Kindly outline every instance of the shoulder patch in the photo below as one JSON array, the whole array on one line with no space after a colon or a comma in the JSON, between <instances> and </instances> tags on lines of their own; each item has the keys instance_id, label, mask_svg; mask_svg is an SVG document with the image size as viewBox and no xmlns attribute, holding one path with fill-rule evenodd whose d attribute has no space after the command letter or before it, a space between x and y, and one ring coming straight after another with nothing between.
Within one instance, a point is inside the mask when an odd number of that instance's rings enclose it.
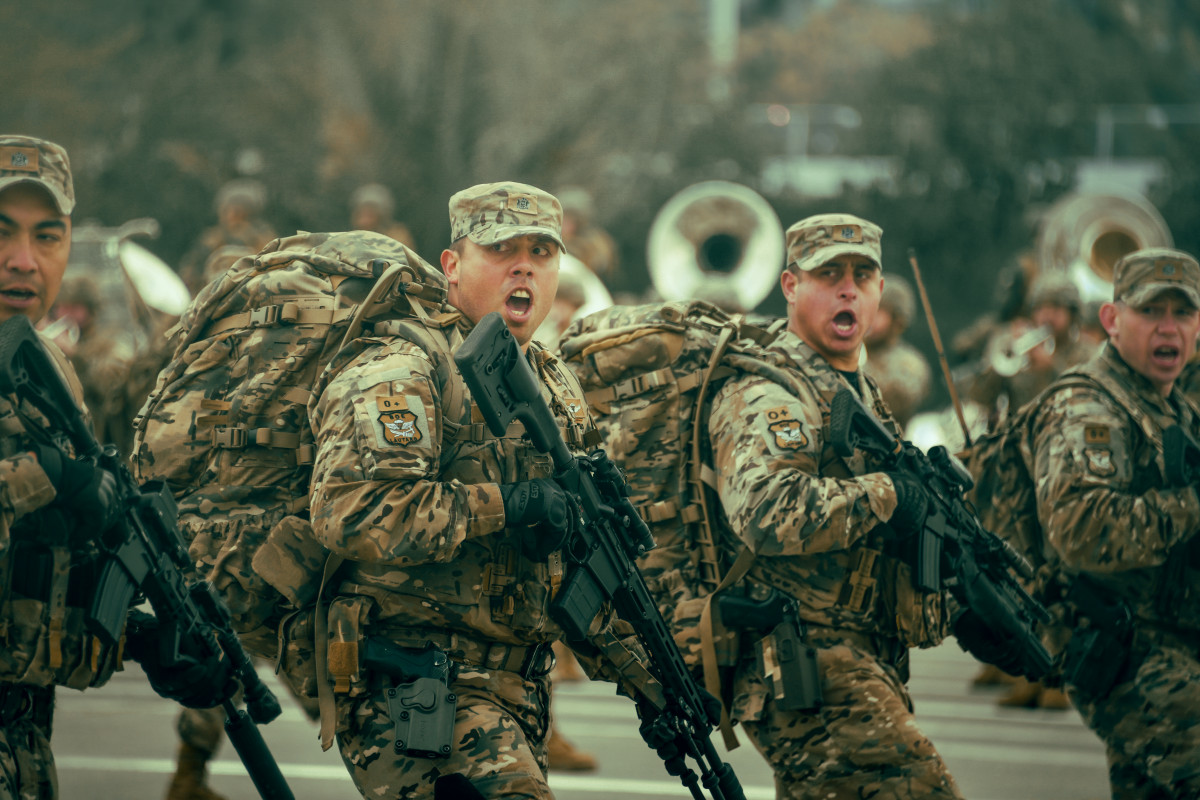
<instances>
[{"instance_id":1,"label":"shoulder patch","mask_svg":"<svg viewBox=\"0 0 1200 800\"><path fill-rule=\"evenodd\" d=\"M418 444L429 439L424 409L419 399L410 404L408 398L401 396L380 396L376 398L379 425L378 432L381 446L399 446L406 447Z\"/></svg>"},{"instance_id":2,"label":"shoulder patch","mask_svg":"<svg viewBox=\"0 0 1200 800\"><path fill-rule=\"evenodd\" d=\"M1083 450L1088 471L1099 477L1108 478L1116 473L1116 466L1113 459L1111 450L1105 447L1087 447Z\"/></svg>"},{"instance_id":3,"label":"shoulder patch","mask_svg":"<svg viewBox=\"0 0 1200 800\"><path fill-rule=\"evenodd\" d=\"M803 425L785 405L767 410L764 414L768 424L768 430L774 437L774 446L782 450L799 451L808 444L808 439L805 434Z\"/></svg>"}]
</instances>

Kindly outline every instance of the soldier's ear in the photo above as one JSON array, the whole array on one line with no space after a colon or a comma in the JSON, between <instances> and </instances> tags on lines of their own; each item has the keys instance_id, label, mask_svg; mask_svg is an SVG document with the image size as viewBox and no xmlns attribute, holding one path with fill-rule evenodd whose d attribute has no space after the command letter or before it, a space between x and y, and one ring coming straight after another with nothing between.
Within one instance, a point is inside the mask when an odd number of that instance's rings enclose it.
<instances>
[{"instance_id":1,"label":"soldier's ear","mask_svg":"<svg viewBox=\"0 0 1200 800\"><path fill-rule=\"evenodd\" d=\"M1112 302L1102 304L1098 313L1101 324L1107 334L1111 337L1116 333L1116 323L1118 312L1117 306Z\"/></svg>"},{"instance_id":2,"label":"soldier's ear","mask_svg":"<svg viewBox=\"0 0 1200 800\"><path fill-rule=\"evenodd\" d=\"M459 254L451 249L446 249L441 252L440 263L450 285L458 285L458 278Z\"/></svg>"},{"instance_id":3,"label":"soldier's ear","mask_svg":"<svg viewBox=\"0 0 1200 800\"><path fill-rule=\"evenodd\" d=\"M780 283L786 301L791 304L794 300L797 285L799 281L799 276L790 269L785 269L781 274Z\"/></svg>"}]
</instances>

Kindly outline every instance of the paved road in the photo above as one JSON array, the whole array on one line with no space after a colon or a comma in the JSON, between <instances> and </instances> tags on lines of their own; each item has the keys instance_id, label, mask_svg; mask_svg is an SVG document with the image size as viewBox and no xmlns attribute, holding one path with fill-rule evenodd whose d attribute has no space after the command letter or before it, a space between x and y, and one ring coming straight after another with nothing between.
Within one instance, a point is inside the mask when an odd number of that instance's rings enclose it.
<instances>
[{"instance_id":1,"label":"paved road","mask_svg":"<svg viewBox=\"0 0 1200 800\"><path fill-rule=\"evenodd\" d=\"M996 690L972 690L968 685L977 665L952 642L933 650L914 653L912 688L920 723L937 745L969 800L1086 800L1108 798L1102 747L1073 711L1007 710L994 705ZM161 797L173 766L175 705L152 694L135 664L102 689L83 693L60 691L54 738L63 800L156 800ZM592 774L552 773L550 782L559 800L689 798L689 793L669 775L637 736L632 704L603 683L567 684L556 691L556 709L564 734L599 758L600 768ZM287 705L281 718L261 729L299 800L358 798L335 751L321 752L315 728L294 706ZM728 754L718 742L718 750L733 766L746 789L747 800L769 800L775 796L769 774L749 743ZM213 787L232 800L251 800L258 797L231 747L225 746L213 766Z\"/></svg>"}]
</instances>

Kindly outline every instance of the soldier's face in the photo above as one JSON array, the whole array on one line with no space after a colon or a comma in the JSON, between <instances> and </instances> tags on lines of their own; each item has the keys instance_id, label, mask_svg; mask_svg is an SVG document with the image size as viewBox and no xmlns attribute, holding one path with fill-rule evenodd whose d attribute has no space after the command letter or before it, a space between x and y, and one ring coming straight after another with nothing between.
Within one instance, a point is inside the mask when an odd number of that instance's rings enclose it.
<instances>
[{"instance_id":1,"label":"soldier's face","mask_svg":"<svg viewBox=\"0 0 1200 800\"><path fill-rule=\"evenodd\" d=\"M864 338L874 322L882 292L883 280L879 267L866 257L858 255L841 255L810 271L783 271L781 284L789 309L789 329L828 360L835 369L856 372Z\"/></svg>"},{"instance_id":2,"label":"soldier's face","mask_svg":"<svg viewBox=\"0 0 1200 800\"><path fill-rule=\"evenodd\" d=\"M1168 291L1138 306L1129 306L1122 302L1108 303L1101 307L1100 317L1110 341L1125 362L1134 370L1145 377L1165 396L1195 351L1197 336L1200 332L1200 313L1183 294L1175 291Z\"/></svg>"},{"instance_id":3,"label":"soldier's face","mask_svg":"<svg viewBox=\"0 0 1200 800\"><path fill-rule=\"evenodd\" d=\"M0 191L0 322L22 313L35 323L44 316L57 297L67 265L70 249L71 218L61 215L48 192L34 184L19 183Z\"/></svg>"},{"instance_id":4,"label":"soldier's face","mask_svg":"<svg viewBox=\"0 0 1200 800\"><path fill-rule=\"evenodd\" d=\"M441 263L449 283L448 301L475 323L492 311L499 312L522 348L526 346L551 309L557 291L560 251L556 242L548 237L530 234L481 247L468 239L460 240L461 248L443 250Z\"/></svg>"}]
</instances>

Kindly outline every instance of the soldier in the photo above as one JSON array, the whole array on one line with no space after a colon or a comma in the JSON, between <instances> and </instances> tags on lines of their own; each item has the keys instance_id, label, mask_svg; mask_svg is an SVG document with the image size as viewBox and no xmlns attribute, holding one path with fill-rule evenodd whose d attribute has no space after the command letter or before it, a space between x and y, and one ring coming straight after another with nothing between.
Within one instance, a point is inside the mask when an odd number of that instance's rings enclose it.
<instances>
[{"instance_id":1,"label":"soldier","mask_svg":"<svg viewBox=\"0 0 1200 800\"><path fill-rule=\"evenodd\" d=\"M1027 466L1036 483L1038 517L1044 534L1049 567L1038 574L1057 575L1041 586L1057 623L1046 635L1059 656L1069 697L1087 723L1105 742L1114 799L1200 797L1200 660L1200 548L1195 534L1200 530L1200 495L1164 465L1163 432L1173 425L1200 440L1200 413L1176 383L1195 348L1200 326L1200 266L1192 256L1174 249L1148 249L1126 255L1114 267L1113 300L1099 311L1109 339L1099 355L1080 369L1084 377L1064 376L1033 415Z\"/></svg>"},{"instance_id":2,"label":"soldier","mask_svg":"<svg viewBox=\"0 0 1200 800\"><path fill-rule=\"evenodd\" d=\"M2 596L3 655L0 659L0 800L39 800L57 797L57 776L49 743L55 690L57 685L79 690L104 684L120 664L119 647L104 645L83 627L90 563L79 556L87 548L77 533L103 530L116 521L120 507L114 475L86 461L67 457L49 443L48 420L11 396L0 397L0 416L8 421L0 447L0 592ZM35 137L0 135L0 322L22 315L37 323L57 297L68 263L74 193L68 155L61 146ZM82 408L83 396L79 380L63 352L47 341L44 346L70 387L75 400ZM213 664L211 680L192 675L175 675L222 687L229 676L228 669ZM163 672L157 671L155 690L164 693ZM176 696L196 699L176 683ZM202 693L211 687L194 687Z\"/></svg>"},{"instance_id":3,"label":"soldier","mask_svg":"<svg viewBox=\"0 0 1200 800\"><path fill-rule=\"evenodd\" d=\"M455 312L393 338L359 340L361 351L327 374L310 408L318 446L313 478L312 521L317 538L346 561L329 608L329 668L336 694L338 743L355 783L364 796L429 797L440 776L465 777L485 797L551 797L546 780L552 642L562 634L547 612L551 592L563 575L558 549L565 536L566 498L550 478L551 462L518 433L495 439L473 414L469 396L451 360L451 343L489 312L499 312L537 372L568 439L577 451L590 421L576 380L551 353L530 339L554 300L562 241L560 202L539 188L517 183L492 183L460 191L449 200L452 244L440 255ZM430 692L440 703L428 710L433 719L452 720L453 730L438 741L398 752L394 746L404 721L386 696L397 684L387 668L362 664L360 643L396 645L408 659L453 663L447 689ZM594 675L618 679L609 666L572 643ZM592 630L607 637L608 621L602 613Z\"/></svg>"},{"instance_id":4,"label":"soldier","mask_svg":"<svg viewBox=\"0 0 1200 800\"><path fill-rule=\"evenodd\" d=\"M787 230L788 262L780 280L788 307L788 328L767 349L768 360L788 373L788 386L755 375L731 378L714 398L710 422L712 455L722 507L722 546L729 555L747 548L756 556L738 591L757 601L781 593L794 602L805 643L814 649L822 697L780 698L774 692L769 641L743 635L739 659L733 675L731 713L774 770L777 796L792 798L958 798L960 793L933 745L917 728L907 687L909 647L938 645L948 629L944 594L915 591L909 566L888 554L891 543L921 527L928 501L915 478L872 470L870 457L860 452L845 460L835 455L829 442L828 409L838 387L850 386L893 431L899 432L874 381L859 370L863 340L877 313L883 287L880 227L849 214L825 214L803 219Z\"/></svg>"},{"instance_id":5,"label":"soldier","mask_svg":"<svg viewBox=\"0 0 1200 800\"><path fill-rule=\"evenodd\" d=\"M970 391L971 398L988 408L990 425L994 428L1012 413L1033 399L1067 368L1085 361L1094 354L1095 348L1079 334L1082 304L1078 289L1065 274L1052 272L1041 275L1033 284L1029 293L1029 327L1016 326L996 335L989 345L988 368L974 383ZM1019 343L1024 339L1034 346L1027 350Z\"/></svg>"},{"instance_id":6,"label":"soldier","mask_svg":"<svg viewBox=\"0 0 1200 800\"><path fill-rule=\"evenodd\" d=\"M878 312L865 340L867 355L867 372L878 383L886 402L900 426L906 425L929 393L931 370L928 363L918 350L901 338L912 320L915 309L914 293L908 283L898 276L887 276L885 280Z\"/></svg>"},{"instance_id":7,"label":"soldier","mask_svg":"<svg viewBox=\"0 0 1200 800\"><path fill-rule=\"evenodd\" d=\"M395 205L392 193L386 186L376 183L371 183L359 187L352 193L350 201L350 223L352 229L378 232L390 237L415 250L412 233L406 225L393 219Z\"/></svg>"},{"instance_id":8,"label":"soldier","mask_svg":"<svg viewBox=\"0 0 1200 800\"><path fill-rule=\"evenodd\" d=\"M230 181L221 187L215 198L217 224L205 230L182 260L179 273L193 296L204 286L205 269L210 256L216 251L227 246L240 246L255 254L276 236L274 230L262 217L266 204L266 189L258 180L242 178Z\"/></svg>"}]
</instances>

